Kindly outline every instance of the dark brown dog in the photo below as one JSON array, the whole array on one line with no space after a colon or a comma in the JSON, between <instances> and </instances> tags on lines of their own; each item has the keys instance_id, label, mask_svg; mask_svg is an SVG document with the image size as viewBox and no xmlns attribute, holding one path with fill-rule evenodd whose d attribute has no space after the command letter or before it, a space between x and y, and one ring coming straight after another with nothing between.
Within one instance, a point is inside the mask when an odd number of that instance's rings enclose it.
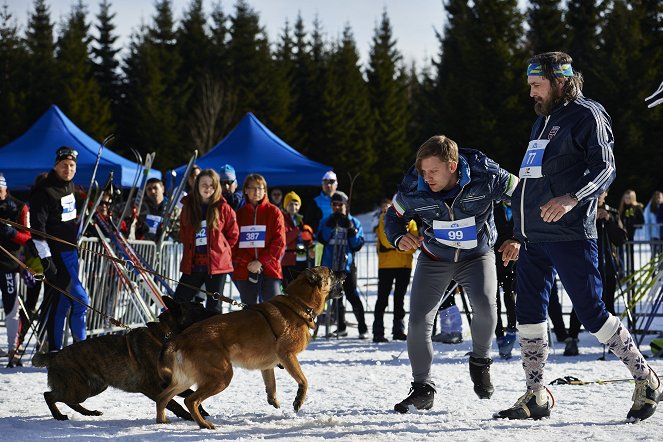
<instances>
[{"instance_id":1,"label":"dark brown dog","mask_svg":"<svg viewBox=\"0 0 663 442\"><path fill-rule=\"evenodd\" d=\"M142 393L154 401L162 391L162 382L157 371L158 359L164 343L193 323L213 316L199 304L178 304L170 298L163 296L167 310L159 316L159 322L149 322L146 327L135 328L125 335L108 335L92 338L72 344L55 353L35 355L32 360L33 367L48 367L48 383L51 390L44 393L45 400L54 418L58 420L68 420L67 416L61 413L55 404L61 401L74 410L84 415L93 416L101 415L101 411L85 409L81 404L88 398L99 394L110 386L129 392ZM167 404L167 408L180 418L191 420L190 414L177 402L170 400Z\"/></svg>"},{"instance_id":2,"label":"dark brown dog","mask_svg":"<svg viewBox=\"0 0 663 442\"><path fill-rule=\"evenodd\" d=\"M243 310L213 317L192 325L164 346L159 363L159 374L170 383L157 398L157 423L167 423L165 408L175 395L197 383L198 389L187 397L184 402L196 422L203 428L213 429L214 425L204 419L197 410L204 400L223 391L229 384L233 375L233 365L248 369L261 370L266 389L268 403L278 408L274 367L280 363L299 385L293 405L296 412L300 409L305 399L308 384L296 356L306 348L311 338L309 330L315 328L314 317L322 312L327 298L340 297L343 276L337 276L325 266L304 270L285 290L285 296L277 296L264 303L248 307Z\"/></svg>"}]
</instances>

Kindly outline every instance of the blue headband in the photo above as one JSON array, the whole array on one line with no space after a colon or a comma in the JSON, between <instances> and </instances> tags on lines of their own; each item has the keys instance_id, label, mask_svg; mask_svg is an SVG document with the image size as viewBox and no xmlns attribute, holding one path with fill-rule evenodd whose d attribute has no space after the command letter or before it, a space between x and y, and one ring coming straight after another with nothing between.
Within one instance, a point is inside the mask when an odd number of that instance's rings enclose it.
<instances>
[{"instance_id":1,"label":"blue headband","mask_svg":"<svg viewBox=\"0 0 663 442\"><path fill-rule=\"evenodd\" d=\"M556 77L573 77L574 73L570 63L565 64L553 64L553 72ZM544 76L544 71L542 65L539 63L532 63L528 65L527 72L527 76Z\"/></svg>"}]
</instances>

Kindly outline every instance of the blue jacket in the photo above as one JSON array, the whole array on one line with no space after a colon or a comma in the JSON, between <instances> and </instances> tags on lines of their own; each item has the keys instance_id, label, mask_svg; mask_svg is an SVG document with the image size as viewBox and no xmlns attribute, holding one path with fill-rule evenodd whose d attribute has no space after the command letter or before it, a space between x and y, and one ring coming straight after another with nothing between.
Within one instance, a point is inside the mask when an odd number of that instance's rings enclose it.
<instances>
[{"instance_id":1,"label":"blue jacket","mask_svg":"<svg viewBox=\"0 0 663 442\"><path fill-rule=\"evenodd\" d=\"M332 258L333 248L329 243L337 223L333 221L334 214L321 219L317 233L317 240L324 245L321 265L332 268ZM363 246L365 242L362 225L358 219L348 214L348 219L356 231L355 236L348 235L347 242L348 240L346 256L347 262L345 271L349 274L353 263L354 253L360 250Z\"/></svg>"},{"instance_id":2,"label":"blue jacket","mask_svg":"<svg viewBox=\"0 0 663 442\"><path fill-rule=\"evenodd\" d=\"M493 216L493 205L494 201L508 200L516 185L517 178L502 168L495 162L478 150L462 148L459 151L459 162L458 166L461 189L449 206L441 192L433 192L413 166L407 172L393 200L393 204L387 211L385 217L385 231L390 242L396 247L401 237L407 233L406 224L415 217L421 221L419 232L424 238L421 247L423 252L435 260L454 262L469 260L484 254L490 250L496 241L497 234ZM433 221L450 221L464 219L475 216L477 240L477 246L471 249L462 249L443 244L436 239L433 229Z\"/></svg>"},{"instance_id":3,"label":"blue jacket","mask_svg":"<svg viewBox=\"0 0 663 442\"><path fill-rule=\"evenodd\" d=\"M549 140L542 157L542 178L522 178L513 195L512 203L514 222L514 234L520 241L540 242L563 241L597 238L596 221L597 196L607 189L616 176L615 163L613 153L614 139L609 116L600 104L581 95L572 102L560 105L547 117L539 117L533 125L530 140ZM569 193L574 193L580 202L557 222L547 224L541 217L539 208L551 199Z\"/></svg>"}]
</instances>

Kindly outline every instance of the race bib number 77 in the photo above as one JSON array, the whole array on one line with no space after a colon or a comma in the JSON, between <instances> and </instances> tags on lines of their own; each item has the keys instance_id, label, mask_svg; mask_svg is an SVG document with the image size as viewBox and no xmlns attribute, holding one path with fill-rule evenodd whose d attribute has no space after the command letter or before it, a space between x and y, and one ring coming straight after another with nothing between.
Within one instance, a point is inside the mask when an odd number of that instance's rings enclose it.
<instances>
[{"instance_id":1,"label":"race bib number 77","mask_svg":"<svg viewBox=\"0 0 663 442\"><path fill-rule=\"evenodd\" d=\"M530 141L529 145L521 164L519 172L519 178L540 178L543 176L542 171L542 162L546 147L550 140L544 140L538 139Z\"/></svg>"}]
</instances>

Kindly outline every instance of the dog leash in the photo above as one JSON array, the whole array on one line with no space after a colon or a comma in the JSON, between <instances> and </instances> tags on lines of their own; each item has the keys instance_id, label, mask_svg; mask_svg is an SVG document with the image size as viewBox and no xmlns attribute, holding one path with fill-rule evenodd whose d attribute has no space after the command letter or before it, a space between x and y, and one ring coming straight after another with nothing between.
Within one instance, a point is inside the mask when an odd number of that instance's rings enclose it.
<instances>
[{"instance_id":1,"label":"dog leash","mask_svg":"<svg viewBox=\"0 0 663 442\"><path fill-rule=\"evenodd\" d=\"M46 239L50 239L57 242L64 244L82 251L86 251L125 266L128 271L136 270L158 276L168 281L176 283L188 288L205 294L215 300L229 303L234 306L244 308L246 304L223 295L218 292L211 292L195 286L170 278L155 271L136 264L128 259L122 259L108 255L104 253L93 250L89 248L72 243L42 231L40 231L6 219L0 218L0 222L6 223L18 229L24 230L37 235ZM43 278L43 274L40 276Z\"/></svg>"},{"instance_id":2,"label":"dog leash","mask_svg":"<svg viewBox=\"0 0 663 442\"><path fill-rule=\"evenodd\" d=\"M132 329L122 322L85 303L52 283L47 279L43 273L36 272L12 254L0 244L0 250L8 256L22 268L32 274L36 281L42 281L62 294L104 317L110 321L114 325L128 329Z\"/></svg>"}]
</instances>

